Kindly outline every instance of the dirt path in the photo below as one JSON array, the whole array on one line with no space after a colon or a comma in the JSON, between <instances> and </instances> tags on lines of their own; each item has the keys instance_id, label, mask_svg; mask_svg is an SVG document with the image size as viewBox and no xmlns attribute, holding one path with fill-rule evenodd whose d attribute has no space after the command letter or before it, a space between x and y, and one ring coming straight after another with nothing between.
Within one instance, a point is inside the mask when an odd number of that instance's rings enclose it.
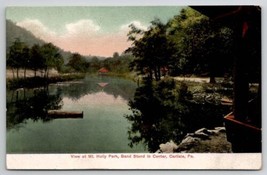
<instances>
[{"instance_id":1,"label":"dirt path","mask_svg":"<svg viewBox=\"0 0 267 175\"><path fill-rule=\"evenodd\" d=\"M180 81L187 81L194 82L205 83L209 83L210 79L209 77L182 77L178 76L177 77L173 77L175 80ZM221 77L216 77L216 79L215 77L216 81L221 81L224 79Z\"/></svg>"}]
</instances>

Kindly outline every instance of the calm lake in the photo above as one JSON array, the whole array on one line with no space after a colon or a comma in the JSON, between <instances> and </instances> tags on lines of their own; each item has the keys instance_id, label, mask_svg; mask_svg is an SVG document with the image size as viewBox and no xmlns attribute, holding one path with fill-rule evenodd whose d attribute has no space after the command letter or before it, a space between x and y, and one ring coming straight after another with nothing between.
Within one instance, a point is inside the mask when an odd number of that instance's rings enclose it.
<instances>
[{"instance_id":1,"label":"calm lake","mask_svg":"<svg viewBox=\"0 0 267 175\"><path fill-rule=\"evenodd\" d=\"M130 114L128 103L129 99L132 99L137 85L133 82L129 80L114 77L98 76L90 77L88 76L82 80L53 84L47 87L32 89L19 89L15 91L7 91L7 153L120 153L143 152L147 152L146 146L142 143L138 144L131 148L129 145L128 131L131 124L124 116ZM83 112L83 118L75 119L51 119L46 114L48 110L76 111Z\"/></svg>"}]
</instances>

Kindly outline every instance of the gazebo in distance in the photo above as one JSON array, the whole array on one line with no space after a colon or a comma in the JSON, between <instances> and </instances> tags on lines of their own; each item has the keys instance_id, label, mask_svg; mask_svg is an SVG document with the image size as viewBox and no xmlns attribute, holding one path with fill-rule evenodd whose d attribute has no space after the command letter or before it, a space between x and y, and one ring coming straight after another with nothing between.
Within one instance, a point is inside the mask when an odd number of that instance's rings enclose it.
<instances>
[{"instance_id":1,"label":"gazebo in distance","mask_svg":"<svg viewBox=\"0 0 267 175\"><path fill-rule=\"evenodd\" d=\"M233 152L261 152L262 148L261 125L261 8L257 6L190 6L194 9L207 16L213 21L232 29L234 33L234 45L235 55L233 71L234 85L233 91L234 95L233 104L233 112L224 117L228 141L232 142L232 148ZM249 93L249 83L251 83L251 78L252 76L258 85L258 94L256 98L250 100ZM255 72L249 71L252 63L258 68L259 72L255 77Z\"/></svg>"},{"instance_id":2,"label":"gazebo in distance","mask_svg":"<svg viewBox=\"0 0 267 175\"><path fill-rule=\"evenodd\" d=\"M102 68L98 70L98 74L103 75L107 74L109 71L109 70L103 67Z\"/></svg>"}]
</instances>

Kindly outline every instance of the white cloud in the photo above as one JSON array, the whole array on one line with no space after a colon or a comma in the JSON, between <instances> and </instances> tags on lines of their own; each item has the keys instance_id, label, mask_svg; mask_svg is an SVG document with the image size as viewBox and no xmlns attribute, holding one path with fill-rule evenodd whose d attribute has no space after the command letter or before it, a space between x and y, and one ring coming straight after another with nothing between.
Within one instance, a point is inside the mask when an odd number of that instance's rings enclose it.
<instances>
[{"instance_id":1,"label":"white cloud","mask_svg":"<svg viewBox=\"0 0 267 175\"><path fill-rule=\"evenodd\" d=\"M127 24L122 25L120 28L122 30L130 31L128 30L130 30L129 26L132 24L139 29L143 30L147 30L148 27L143 24L139 21L133 21Z\"/></svg>"},{"instance_id":2,"label":"white cloud","mask_svg":"<svg viewBox=\"0 0 267 175\"><path fill-rule=\"evenodd\" d=\"M36 36L42 39L47 42L51 42L64 50L74 52L78 52L84 55L89 55L108 56L112 56L114 52L122 52L128 48L131 44L127 40L127 34L129 30L130 30L128 26L133 23L138 28L146 30L148 28L139 21L133 21L130 23L124 25L118 26L118 31L113 32L109 32L102 30L100 26L93 21L89 19L83 19L65 25L65 32L57 33L47 27L38 20L34 19L27 19L17 23L18 26L25 28L31 32Z\"/></svg>"},{"instance_id":3,"label":"white cloud","mask_svg":"<svg viewBox=\"0 0 267 175\"><path fill-rule=\"evenodd\" d=\"M34 34L35 36L40 38L44 40L49 40L56 36L56 33L52 31L49 29L38 20L34 19L26 19L22 21L17 23L17 25L26 29Z\"/></svg>"},{"instance_id":4,"label":"white cloud","mask_svg":"<svg viewBox=\"0 0 267 175\"><path fill-rule=\"evenodd\" d=\"M84 20L80 20L76 22L72 23L66 25L67 33L67 34L74 35L90 35L92 33L98 32L100 30L100 26L96 25L92 20L88 20L82 19Z\"/></svg>"}]
</instances>

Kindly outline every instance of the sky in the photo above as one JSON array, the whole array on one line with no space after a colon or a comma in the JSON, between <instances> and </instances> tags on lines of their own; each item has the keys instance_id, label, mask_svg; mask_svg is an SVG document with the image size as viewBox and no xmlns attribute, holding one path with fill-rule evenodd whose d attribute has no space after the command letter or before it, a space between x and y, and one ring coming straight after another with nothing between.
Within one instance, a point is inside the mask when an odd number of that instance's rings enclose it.
<instances>
[{"instance_id":1,"label":"sky","mask_svg":"<svg viewBox=\"0 0 267 175\"><path fill-rule=\"evenodd\" d=\"M138 27L145 30L153 19L158 18L164 23L174 16L178 14L183 7L175 6L141 6L131 7L127 6L91 7L81 7L8 7L6 10L6 18L14 22L19 26L24 28L33 33L37 37L47 42L51 42L66 51L77 52L83 55L112 56L114 52L122 53L125 50L131 45L130 41L127 41L127 34L129 30L129 24L133 23Z\"/></svg>"}]
</instances>

